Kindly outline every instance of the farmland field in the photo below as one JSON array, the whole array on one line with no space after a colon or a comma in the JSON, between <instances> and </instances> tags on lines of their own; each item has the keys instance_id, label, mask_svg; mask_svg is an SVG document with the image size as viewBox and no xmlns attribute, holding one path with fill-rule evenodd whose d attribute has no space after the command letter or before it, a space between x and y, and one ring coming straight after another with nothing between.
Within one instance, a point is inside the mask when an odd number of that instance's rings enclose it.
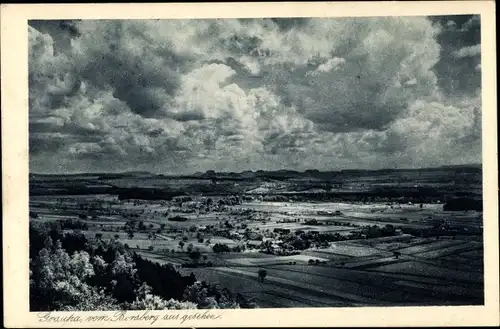
<instances>
[{"instance_id":1,"label":"farmland field","mask_svg":"<svg viewBox=\"0 0 500 329\"><path fill-rule=\"evenodd\" d=\"M223 182L239 193L225 194L218 193L219 184L206 179L133 176L99 181L118 188L151 188L190 192L168 199L121 199L114 194L56 195L41 193L39 187L30 200L31 221L80 223L78 229L90 240L116 241L144 258L159 264L171 264L185 275L194 274L198 280L214 283L252 300L260 307L312 307L380 305L448 305L481 304L483 279L482 212L477 210L457 211L444 210L445 196L401 202L400 198L366 201L367 196L355 196L360 200L353 200L352 191L345 195L334 194L324 201L325 189L307 189L308 179L291 179L278 182L252 181ZM32 181L34 185L57 188L59 181L44 177L42 182ZM266 276L262 282L258 275L259 270L265 270ZM458 188L462 185L444 185L440 188ZM371 190L368 187L375 179L357 191ZM86 176L85 185L93 179ZM274 198L281 201L266 200Z\"/></svg>"}]
</instances>

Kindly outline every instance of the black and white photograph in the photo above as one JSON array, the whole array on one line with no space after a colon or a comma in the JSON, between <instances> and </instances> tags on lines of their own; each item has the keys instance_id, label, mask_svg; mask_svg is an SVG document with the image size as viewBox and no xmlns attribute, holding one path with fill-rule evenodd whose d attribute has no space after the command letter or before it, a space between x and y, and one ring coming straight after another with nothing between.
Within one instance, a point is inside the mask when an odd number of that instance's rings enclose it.
<instances>
[{"instance_id":1,"label":"black and white photograph","mask_svg":"<svg viewBox=\"0 0 500 329\"><path fill-rule=\"evenodd\" d=\"M484 304L481 66L481 20L479 15L295 18L91 20L32 20L28 21L29 151L29 306L31 312L71 311L297 308L388 306L460 306Z\"/></svg>"}]
</instances>

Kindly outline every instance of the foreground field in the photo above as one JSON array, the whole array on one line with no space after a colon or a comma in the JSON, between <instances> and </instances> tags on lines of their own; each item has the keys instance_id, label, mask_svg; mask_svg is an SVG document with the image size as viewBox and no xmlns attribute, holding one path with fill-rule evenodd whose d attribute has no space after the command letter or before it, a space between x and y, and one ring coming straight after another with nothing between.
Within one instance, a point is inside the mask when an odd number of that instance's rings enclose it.
<instances>
[{"instance_id":1,"label":"foreground field","mask_svg":"<svg viewBox=\"0 0 500 329\"><path fill-rule=\"evenodd\" d=\"M246 268L231 268L225 267L210 269L187 270L186 273L194 272L196 276L208 281L217 282L233 290L258 299L263 300L278 287L282 289L287 289L286 298L307 305L310 301L321 298L323 306L334 305L350 306L369 305L454 305L463 303L482 304L482 293L481 284L477 281L456 281L430 275L424 278L410 274L399 274L357 270L332 268L315 268L300 266L276 265L265 267L269 274L263 283L256 281L256 271Z\"/></svg>"},{"instance_id":2,"label":"foreground field","mask_svg":"<svg viewBox=\"0 0 500 329\"><path fill-rule=\"evenodd\" d=\"M228 265L208 268L182 269L185 274L193 273L200 279L218 283L223 286L255 299L267 307L316 306L405 305L446 305L479 304L483 303L482 272L464 269L460 270L426 259L422 261L404 257L397 259L390 257L381 258L375 257L371 261L361 260L357 257L341 258L346 264L341 266L327 265L307 265L306 261L309 257L322 260L329 260L333 258L321 258L312 256L325 253L312 251L306 255L282 257L260 257L230 259ZM263 283L259 282L257 274L258 269L265 269L268 274ZM474 251L475 246L471 245L466 247ZM291 261L296 265L284 265ZM149 256L153 259L160 260L161 258ZM434 244L435 249L440 244ZM447 244L441 244L444 248Z\"/></svg>"}]
</instances>

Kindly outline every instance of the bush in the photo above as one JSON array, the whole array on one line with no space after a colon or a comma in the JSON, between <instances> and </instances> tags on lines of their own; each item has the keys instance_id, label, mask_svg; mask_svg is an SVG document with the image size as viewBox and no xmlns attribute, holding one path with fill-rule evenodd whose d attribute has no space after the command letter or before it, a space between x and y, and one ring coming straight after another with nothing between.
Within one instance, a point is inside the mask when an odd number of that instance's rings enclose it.
<instances>
[{"instance_id":1,"label":"bush","mask_svg":"<svg viewBox=\"0 0 500 329\"><path fill-rule=\"evenodd\" d=\"M264 269L260 269L258 272L258 276L260 281L261 281L262 283L267 275L267 271Z\"/></svg>"},{"instance_id":2,"label":"bush","mask_svg":"<svg viewBox=\"0 0 500 329\"><path fill-rule=\"evenodd\" d=\"M214 285L209 285L204 282L202 283L198 281L192 285L186 288L183 297L184 300L194 303L201 309L229 309L240 308L239 304L236 302L236 298L232 296L228 289L221 289Z\"/></svg>"},{"instance_id":3,"label":"bush","mask_svg":"<svg viewBox=\"0 0 500 329\"><path fill-rule=\"evenodd\" d=\"M212 248L215 253L220 253L229 252L232 250L226 244L216 243Z\"/></svg>"},{"instance_id":4,"label":"bush","mask_svg":"<svg viewBox=\"0 0 500 329\"><path fill-rule=\"evenodd\" d=\"M189 302L181 302L177 300L173 299L166 300L152 293L152 288L144 283L138 291L138 295L135 300L132 304L130 308L132 310L155 310L178 309L197 309L196 304Z\"/></svg>"},{"instance_id":5,"label":"bush","mask_svg":"<svg viewBox=\"0 0 500 329\"><path fill-rule=\"evenodd\" d=\"M167 219L170 221L177 221L181 222L189 220L188 219L188 218L176 215L177 216L174 216Z\"/></svg>"}]
</instances>

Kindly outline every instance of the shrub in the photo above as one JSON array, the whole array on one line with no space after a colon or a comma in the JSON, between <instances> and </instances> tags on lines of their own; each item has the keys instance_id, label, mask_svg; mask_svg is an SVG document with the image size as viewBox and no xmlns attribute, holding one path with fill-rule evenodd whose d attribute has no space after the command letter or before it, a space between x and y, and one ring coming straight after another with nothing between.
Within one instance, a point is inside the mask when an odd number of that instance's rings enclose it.
<instances>
[{"instance_id":1,"label":"shrub","mask_svg":"<svg viewBox=\"0 0 500 329\"><path fill-rule=\"evenodd\" d=\"M232 250L226 244L216 243L212 248L215 253L220 253L229 252Z\"/></svg>"}]
</instances>

